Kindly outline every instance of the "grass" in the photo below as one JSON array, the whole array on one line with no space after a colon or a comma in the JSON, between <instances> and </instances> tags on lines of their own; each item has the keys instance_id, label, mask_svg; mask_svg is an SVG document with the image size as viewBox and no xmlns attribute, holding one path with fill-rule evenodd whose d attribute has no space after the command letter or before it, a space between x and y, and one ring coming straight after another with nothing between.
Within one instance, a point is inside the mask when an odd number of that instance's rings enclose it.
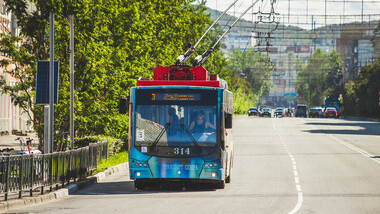
<instances>
[{"instance_id":1,"label":"grass","mask_svg":"<svg viewBox=\"0 0 380 214\"><path fill-rule=\"evenodd\" d=\"M128 162L128 151L125 151L118 153L114 156L102 161L98 162L97 170L96 170L93 172L94 174L105 171L106 169L110 167L115 166L122 163Z\"/></svg>"}]
</instances>

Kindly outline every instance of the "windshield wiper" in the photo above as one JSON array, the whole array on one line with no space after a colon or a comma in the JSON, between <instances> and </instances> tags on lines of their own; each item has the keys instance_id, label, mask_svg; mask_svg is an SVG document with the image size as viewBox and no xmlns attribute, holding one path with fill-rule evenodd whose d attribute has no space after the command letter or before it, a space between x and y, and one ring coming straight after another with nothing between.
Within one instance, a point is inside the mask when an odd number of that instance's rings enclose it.
<instances>
[{"instance_id":1,"label":"windshield wiper","mask_svg":"<svg viewBox=\"0 0 380 214\"><path fill-rule=\"evenodd\" d=\"M163 130L161 131L153 143L149 150L152 151L156 146L158 142L166 131L170 125L170 123L166 123Z\"/></svg>"},{"instance_id":2,"label":"windshield wiper","mask_svg":"<svg viewBox=\"0 0 380 214\"><path fill-rule=\"evenodd\" d=\"M194 138L190 132L189 131L184 124L180 124L181 127L186 133L190 138L191 140L198 149L199 149L201 148L198 143Z\"/></svg>"}]
</instances>

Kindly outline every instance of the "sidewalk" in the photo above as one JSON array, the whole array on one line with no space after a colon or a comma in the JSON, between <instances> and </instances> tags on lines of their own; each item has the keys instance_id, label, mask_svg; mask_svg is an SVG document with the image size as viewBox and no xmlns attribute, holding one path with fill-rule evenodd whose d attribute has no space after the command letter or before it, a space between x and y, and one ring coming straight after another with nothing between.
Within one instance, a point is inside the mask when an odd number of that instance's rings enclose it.
<instances>
[{"instance_id":1,"label":"sidewalk","mask_svg":"<svg viewBox=\"0 0 380 214\"><path fill-rule=\"evenodd\" d=\"M26 143L26 138L30 138L33 139L31 148L29 149L33 150L37 149L38 145L38 139L35 133L30 133L26 136L7 135L0 136L0 149L11 148L13 148L15 152L13 153L21 151L20 141L15 139L19 138L19 137L24 139L24 142ZM27 149L26 144L24 146L23 150L26 151ZM4 154L6 153L5 151Z\"/></svg>"},{"instance_id":2,"label":"sidewalk","mask_svg":"<svg viewBox=\"0 0 380 214\"><path fill-rule=\"evenodd\" d=\"M87 178L87 180L72 184L64 188L47 193L42 195L38 195L31 197L25 197L21 199L14 199L6 201L0 201L0 213L5 211L20 208L28 205L39 204L37 203L47 202L63 198L69 195L74 193L79 190L93 184L98 183L105 179L107 177L119 172L126 171L130 170L127 162L109 168L105 171L97 174L93 176Z\"/></svg>"}]
</instances>

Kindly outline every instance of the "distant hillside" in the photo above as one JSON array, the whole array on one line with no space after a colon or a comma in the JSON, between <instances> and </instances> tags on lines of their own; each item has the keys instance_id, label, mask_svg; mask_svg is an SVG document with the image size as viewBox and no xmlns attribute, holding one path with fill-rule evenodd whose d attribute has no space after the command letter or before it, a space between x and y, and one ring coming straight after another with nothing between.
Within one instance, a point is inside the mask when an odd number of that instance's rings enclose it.
<instances>
[{"instance_id":1,"label":"distant hillside","mask_svg":"<svg viewBox=\"0 0 380 214\"><path fill-rule=\"evenodd\" d=\"M269 32L276 28L271 34L272 39L270 41L272 46L282 46L305 45L314 45L311 39L312 31L301 28L300 27L291 25L287 26L280 24L276 27L273 23L272 25L266 24L255 24L254 22L245 20L240 20L231 31L231 32L244 34L244 32ZM340 37L341 32L345 31L347 29L358 29L363 28L369 30L375 29L377 27L378 21L369 21L371 22L355 23L349 23L341 25L336 24L320 27L315 29L315 31L318 35L318 40L317 38L316 44L320 46L335 46L335 40ZM226 13L219 22L219 27L226 30L237 18ZM223 12L208 8L205 13L209 13L212 20L216 20Z\"/></svg>"}]
</instances>

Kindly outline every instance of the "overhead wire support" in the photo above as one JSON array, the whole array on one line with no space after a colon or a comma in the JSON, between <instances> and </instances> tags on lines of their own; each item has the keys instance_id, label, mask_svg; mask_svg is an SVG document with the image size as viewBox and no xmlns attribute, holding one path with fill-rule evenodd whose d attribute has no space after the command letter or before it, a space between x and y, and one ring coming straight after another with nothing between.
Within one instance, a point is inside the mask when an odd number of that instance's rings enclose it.
<instances>
[{"instance_id":1,"label":"overhead wire support","mask_svg":"<svg viewBox=\"0 0 380 214\"><path fill-rule=\"evenodd\" d=\"M230 8L238 2L238 0L235 0L222 14L218 17L206 31L202 36L197 42L194 46L191 46L191 42L189 48L185 53L185 54L179 56L176 60L176 65L181 65L185 64L187 60L191 57L192 54L195 50L199 44L205 36L220 19L227 13Z\"/></svg>"},{"instance_id":2,"label":"overhead wire support","mask_svg":"<svg viewBox=\"0 0 380 214\"><path fill-rule=\"evenodd\" d=\"M248 11L250 9L260 0L257 0L252 4L241 14L239 18L234 21L232 25L229 26L229 27L223 34L214 44L212 47L205 51L202 55L198 55L195 59L193 63L193 67L200 66L204 63L211 54L217 45L224 37L234 26Z\"/></svg>"}]
</instances>

